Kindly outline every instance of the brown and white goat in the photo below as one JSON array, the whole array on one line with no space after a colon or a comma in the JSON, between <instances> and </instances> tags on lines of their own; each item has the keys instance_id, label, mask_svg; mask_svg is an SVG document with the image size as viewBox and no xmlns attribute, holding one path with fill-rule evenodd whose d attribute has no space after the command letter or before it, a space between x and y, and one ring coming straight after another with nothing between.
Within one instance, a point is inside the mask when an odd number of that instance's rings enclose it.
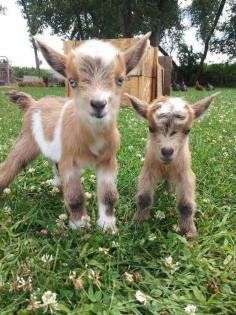
<instances>
[{"instance_id":1,"label":"brown and white goat","mask_svg":"<svg viewBox=\"0 0 236 315\"><path fill-rule=\"evenodd\" d=\"M72 96L71 100L53 96L48 96L36 101L24 93L14 92L9 94L10 98L21 106L24 112L23 125L21 133L6 161L0 165L0 193L9 184L24 166L34 159L40 152L58 166L53 168L59 175L63 190L65 202L70 211L70 220L69 224L72 229L89 226L89 218L85 209L85 197L80 178L80 170L89 167L95 167L97 172L97 193L99 208L99 216L97 224L105 230L116 231L116 220L114 214L114 205L117 199L116 180L117 167L116 156L120 141L116 123L117 116L119 109L123 82L126 76L139 62L145 50L150 33L148 33L125 52L120 52L110 43L97 40L90 40L75 49L67 56L62 55L39 41L36 43L50 66L68 80L72 89Z\"/></svg>"},{"instance_id":2,"label":"brown and white goat","mask_svg":"<svg viewBox=\"0 0 236 315\"><path fill-rule=\"evenodd\" d=\"M152 201L156 183L162 181L167 181L168 185L174 184L176 186L177 200L177 207L179 211L180 221L180 232L191 238L196 237L197 231L193 220L193 216L196 210L195 197L195 176L191 168L191 156L188 143L188 135L192 126L193 120L199 117L206 111L213 99L219 93L216 93L211 96L207 97L191 106L182 98L172 97L164 97L154 100L151 105L146 104L135 97L126 94L130 99L133 106L138 113L147 120L149 128L149 135L146 148L145 160L139 177L137 197L137 210L133 220L138 221L148 220L150 217L150 212L148 208Z\"/></svg>"}]
</instances>

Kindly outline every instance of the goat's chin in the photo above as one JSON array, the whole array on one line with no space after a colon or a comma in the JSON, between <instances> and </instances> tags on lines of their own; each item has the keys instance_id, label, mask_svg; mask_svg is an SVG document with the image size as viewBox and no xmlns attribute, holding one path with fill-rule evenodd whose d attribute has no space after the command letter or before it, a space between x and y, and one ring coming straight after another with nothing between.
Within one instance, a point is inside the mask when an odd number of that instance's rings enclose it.
<instances>
[{"instance_id":1,"label":"goat's chin","mask_svg":"<svg viewBox=\"0 0 236 315\"><path fill-rule=\"evenodd\" d=\"M161 163L165 164L163 165L168 165L172 163L173 159L171 158L172 159L167 159L161 158L160 161L161 159Z\"/></svg>"}]
</instances>

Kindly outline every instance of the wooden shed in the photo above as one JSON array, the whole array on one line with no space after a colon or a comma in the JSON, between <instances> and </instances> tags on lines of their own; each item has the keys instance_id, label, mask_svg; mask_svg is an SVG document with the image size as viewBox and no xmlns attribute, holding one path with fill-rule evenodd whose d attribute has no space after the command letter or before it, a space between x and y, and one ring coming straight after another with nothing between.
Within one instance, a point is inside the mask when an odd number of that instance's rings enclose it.
<instances>
[{"instance_id":1,"label":"wooden shed","mask_svg":"<svg viewBox=\"0 0 236 315\"><path fill-rule=\"evenodd\" d=\"M159 64L158 59L158 49L148 45L146 49L145 53L140 63L129 74L125 82L123 91L135 96L145 101L146 102L150 102L154 99L163 95L164 85L164 68ZM122 52L128 48L134 44L138 39L134 38L129 38L125 39L112 39L106 40L118 47ZM65 55L69 53L72 49L79 46L84 41L64 41L64 51ZM123 106L129 106L130 104L129 100L123 95L121 102ZM68 82L66 82L66 93L69 97L71 92Z\"/></svg>"}]
</instances>

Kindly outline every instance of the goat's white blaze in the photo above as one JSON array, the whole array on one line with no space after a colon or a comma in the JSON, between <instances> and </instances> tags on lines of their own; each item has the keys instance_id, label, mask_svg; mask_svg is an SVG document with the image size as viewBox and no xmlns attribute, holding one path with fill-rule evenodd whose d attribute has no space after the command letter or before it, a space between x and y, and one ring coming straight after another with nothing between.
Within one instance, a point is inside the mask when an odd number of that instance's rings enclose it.
<instances>
[{"instance_id":1,"label":"goat's white blaze","mask_svg":"<svg viewBox=\"0 0 236 315\"><path fill-rule=\"evenodd\" d=\"M181 114L185 116L187 112L186 113L185 102L183 99L179 98L171 97L173 98L169 98L166 102L162 102L161 105L161 106L156 112L157 115L163 114L166 115L173 113L177 113Z\"/></svg>"},{"instance_id":2,"label":"goat's white blaze","mask_svg":"<svg viewBox=\"0 0 236 315\"><path fill-rule=\"evenodd\" d=\"M50 159L51 161L55 162L59 162L60 158L61 158L62 148L61 139L62 125L63 117L65 110L70 102L69 100L62 108L56 125L54 131L54 137L52 141L49 141L45 139L41 118L40 111L37 111L33 113L32 118L32 131L34 138L40 149L43 155Z\"/></svg>"},{"instance_id":3,"label":"goat's white blaze","mask_svg":"<svg viewBox=\"0 0 236 315\"><path fill-rule=\"evenodd\" d=\"M107 65L114 61L115 56L118 54L118 50L112 45L108 42L105 42L97 40L91 40L84 43L78 47L73 50L75 56L81 55L88 56L94 59L98 58L101 59L104 65Z\"/></svg>"}]
</instances>

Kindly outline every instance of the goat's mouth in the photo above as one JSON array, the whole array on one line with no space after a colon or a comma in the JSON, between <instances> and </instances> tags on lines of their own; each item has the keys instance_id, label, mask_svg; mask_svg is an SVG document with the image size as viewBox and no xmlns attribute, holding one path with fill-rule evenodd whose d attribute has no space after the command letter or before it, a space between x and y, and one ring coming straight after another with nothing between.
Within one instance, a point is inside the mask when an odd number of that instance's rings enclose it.
<instances>
[{"instance_id":1,"label":"goat's mouth","mask_svg":"<svg viewBox=\"0 0 236 315\"><path fill-rule=\"evenodd\" d=\"M100 112L95 112L91 113L91 116L97 118L97 119L101 119L105 117L106 115L106 113Z\"/></svg>"},{"instance_id":2,"label":"goat's mouth","mask_svg":"<svg viewBox=\"0 0 236 315\"><path fill-rule=\"evenodd\" d=\"M172 160L172 157L167 157L169 158L165 157L161 157L162 162L165 164L170 164Z\"/></svg>"}]
</instances>

